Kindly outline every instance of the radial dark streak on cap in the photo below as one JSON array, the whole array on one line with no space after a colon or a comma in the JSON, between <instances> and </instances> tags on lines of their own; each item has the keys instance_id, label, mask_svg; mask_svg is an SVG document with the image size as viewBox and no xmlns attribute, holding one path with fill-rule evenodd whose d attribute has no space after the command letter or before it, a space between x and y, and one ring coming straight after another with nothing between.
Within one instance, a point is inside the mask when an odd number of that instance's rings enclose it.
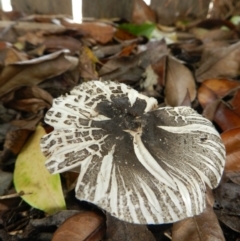
<instances>
[{"instance_id":1,"label":"radial dark streak on cap","mask_svg":"<svg viewBox=\"0 0 240 241\"><path fill-rule=\"evenodd\" d=\"M59 173L79 167L79 175L76 187L76 198L92 202L119 219L129 222L143 224L155 224L173 222L199 214L205 209L205 184L214 189L220 181L225 163L225 149L217 132L210 121L206 119L189 107L173 107L158 108L156 99L145 96L124 84L117 83L110 81L88 81L74 88L69 95L62 96L54 100L52 108L46 113L45 122L54 127L54 131L41 139L41 149L47 158L46 166L51 173Z\"/></svg>"}]
</instances>

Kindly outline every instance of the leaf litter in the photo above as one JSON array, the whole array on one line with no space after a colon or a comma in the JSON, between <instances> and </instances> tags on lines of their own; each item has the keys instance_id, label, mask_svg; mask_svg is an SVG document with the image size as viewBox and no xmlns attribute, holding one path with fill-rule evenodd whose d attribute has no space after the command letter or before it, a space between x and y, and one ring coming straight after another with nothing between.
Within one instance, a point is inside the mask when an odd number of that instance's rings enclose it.
<instances>
[{"instance_id":1,"label":"leaf litter","mask_svg":"<svg viewBox=\"0 0 240 241\"><path fill-rule=\"evenodd\" d=\"M2 240L43 240L60 240L60 236L66 240L164 240L237 240L240 236L240 199L239 195L240 175L239 142L240 130L239 52L240 48L239 35L239 23L229 22L229 15L216 2L209 18L192 22L181 19L171 26L164 26L155 22L155 13L139 0L132 23L96 20L80 24L74 23L63 15L37 15L25 16L21 13L3 14L0 24L0 91L1 158L0 236ZM104 213L95 206L75 199L73 190L78 173L68 173L52 181L37 175L45 169L38 148L38 141L35 137L40 132L52 132L51 128L44 123L43 117L52 104L52 99L69 92L73 87L83 82L98 78L126 83L145 95L157 98L159 106L190 106L213 122L222 137L227 153L227 161L222 181L218 188L208 195L207 208L202 214L173 224L152 226L130 224L116 219ZM49 190L48 184L59 191L55 199L61 204L54 206L49 200L54 191L45 194L40 190L42 185ZM235 10L233 17L239 17L240 11ZM60 25L53 24L52 19L57 19ZM65 201L67 210L56 212L60 209L65 208ZM229 1L228 6L233 6L233 1ZM33 187L36 180L38 188ZM7 199L14 193L14 198ZM23 183L28 179L28 185ZM154 22L146 23L149 19ZM36 197L30 196L34 192Z\"/></svg>"}]
</instances>

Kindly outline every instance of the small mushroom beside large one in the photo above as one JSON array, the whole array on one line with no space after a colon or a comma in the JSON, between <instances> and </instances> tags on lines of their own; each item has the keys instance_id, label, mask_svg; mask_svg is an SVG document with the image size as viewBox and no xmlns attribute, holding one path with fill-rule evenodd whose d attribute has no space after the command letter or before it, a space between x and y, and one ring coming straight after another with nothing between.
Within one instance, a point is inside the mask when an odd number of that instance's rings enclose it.
<instances>
[{"instance_id":1,"label":"small mushroom beside large one","mask_svg":"<svg viewBox=\"0 0 240 241\"><path fill-rule=\"evenodd\" d=\"M85 200L93 203L120 219L128 222L140 224L157 224L173 222L199 214L204 210L206 185L214 189L220 181L225 163L225 149L220 137L210 121L206 119L189 107L173 107L157 108L157 100L144 96L126 85L109 81L88 81L74 88L69 95L62 96L54 100L52 108L46 113L45 122L54 127L54 131L42 138L41 147L44 154L47 158L46 166L51 173L58 173L73 169L79 168L79 175L76 187L76 197L81 200Z\"/></svg>"}]
</instances>

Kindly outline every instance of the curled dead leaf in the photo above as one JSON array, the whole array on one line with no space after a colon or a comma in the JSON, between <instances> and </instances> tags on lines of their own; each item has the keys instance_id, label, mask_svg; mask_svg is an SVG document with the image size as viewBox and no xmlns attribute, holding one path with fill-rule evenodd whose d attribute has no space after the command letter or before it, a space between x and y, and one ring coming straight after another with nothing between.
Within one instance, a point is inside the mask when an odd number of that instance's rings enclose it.
<instances>
[{"instance_id":1,"label":"curled dead leaf","mask_svg":"<svg viewBox=\"0 0 240 241\"><path fill-rule=\"evenodd\" d=\"M235 128L227 131L221 134L221 137L225 146L226 150L226 159L225 172L228 176L228 173L234 172L239 174L240 177L240 126L239 128Z\"/></svg>"},{"instance_id":2,"label":"curled dead leaf","mask_svg":"<svg viewBox=\"0 0 240 241\"><path fill-rule=\"evenodd\" d=\"M167 55L168 51L165 42L161 41L157 42L155 46L151 46L146 50L134 56L128 56L118 57L110 60L100 69L99 74L104 80L112 79L116 79L119 81L127 81L131 82L138 81L146 68L150 65L151 65L159 61L163 56Z\"/></svg>"},{"instance_id":3,"label":"curled dead leaf","mask_svg":"<svg viewBox=\"0 0 240 241\"><path fill-rule=\"evenodd\" d=\"M207 204L206 208L202 214L189 218L183 220L175 223L173 224L172 235L172 241L190 241L188 240L195 241L225 241L222 230L218 222L218 220L213 210L211 203L211 199L212 194L208 193L209 198L207 198ZM209 189L208 192L210 191Z\"/></svg>"},{"instance_id":4,"label":"curled dead leaf","mask_svg":"<svg viewBox=\"0 0 240 241\"><path fill-rule=\"evenodd\" d=\"M28 60L28 55L26 53L19 51L16 49L12 47L8 47L0 51L0 59L3 59L4 61L4 65L8 65L19 61L23 61Z\"/></svg>"},{"instance_id":5,"label":"curled dead leaf","mask_svg":"<svg viewBox=\"0 0 240 241\"><path fill-rule=\"evenodd\" d=\"M224 182L222 181L220 185L217 189L214 190L215 203L214 205L217 210L223 210L221 211L227 215L229 215L240 216L239 194L240 192L240 185L232 182Z\"/></svg>"},{"instance_id":6,"label":"curled dead leaf","mask_svg":"<svg viewBox=\"0 0 240 241\"><path fill-rule=\"evenodd\" d=\"M240 114L236 112L235 112L234 108L233 108L226 103L222 101L219 104L214 116L214 121L221 129L223 131L229 130L235 128L240 127Z\"/></svg>"},{"instance_id":7,"label":"curled dead leaf","mask_svg":"<svg viewBox=\"0 0 240 241\"><path fill-rule=\"evenodd\" d=\"M95 56L94 55L88 47L84 46L82 46L81 48L80 46L79 61L78 65L79 67L80 75L82 78L91 80L94 79L98 79L98 74L95 70L95 64L92 59L91 56Z\"/></svg>"},{"instance_id":8,"label":"curled dead leaf","mask_svg":"<svg viewBox=\"0 0 240 241\"><path fill-rule=\"evenodd\" d=\"M100 241L104 235L105 233L105 220L103 216L98 213L89 211L87 212L82 212L74 215L66 220L57 230L54 234L52 241Z\"/></svg>"},{"instance_id":9,"label":"curled dead leaf","mask_svg":"<svg viewBox=\"0 0 240 241\"><path fill-rule=\"evenodd\" d=\"M107 224L106 241L113 241L111 240L118 241L155 241L155 239L153 235L148 229L146 225L144 225L134 224L122 221L114 217L107 214Z\"/></svg>"},{"instance_id":10,"label":"curled dead leaf","mask_svg":"<svg viewBox=\"0 0 240 241\"><path fill-rule=\"evenodd\" d=\"M240 217L238 216L233 215L229 215L225 213L221 210L215 210L215 212L219 220L223 223L228 227L237 232L240 233Z\"/></svg>"},{"instance_id":11,"label":"curled dead leaf","mask_svg":"<svg viewBox=\"0 0 240 241\"><path fill-rule=\"evenodd\" d=\"M43 113L39 113L34 115L28 119L22 120L13 120L11 123L12 125L6 136L3 150L1 154L1 161L4 162L8 161L9 157L9 156L14 155L16 156L21 150L25 143L28 138L32 132L34 130L35 130L36 126L40 121L43 117Z\"/></svg>"},{"instance_id":12,"label":"curled dead leaf","mask_svg":"<svg viewBox=\"0 0 240 241\"><path fill-rule=\"evenodd\" d=\"M37 86L32 86L30 87L23 87L19 89L13 93L11 92L3 97L2 100L6 107L17 110L22 111L36 113L43 109L48 109L51 107L52 101L52 97L49 93L42 89Z\"/></svg>"},{"instance_id":13,"label":"curled dead leaf","mask_svg":"<svg viewBox=\"0 0 240 241\"><path fill-rule=\"evenodd\" d=\"M82 32L85 36L92 38L98 42L102 44L105 44L112 40L115 31L115 27L114 27L109 24L97 22L87 22L80 24L67 22L65 21L61 23L67 28L77 30Z\"/></svg>"},{"instance_id":14,"label":"curled dead leaf","mask_svg":"<svg viewBox=\"0 0 240 241\"><path fill-rule=\"evenodd\" d=\"M48 36L50 37L46 37L45 42L44 40L43 44L48 51L55 51L64 49L68 49L73 54L78 53L79 50L82 45L81 42L74 38L69 36Z\"/></svg>"},{"instance_id":15,"label":"curled dead leaf","mask_svg":"<svg viewBox=\"0 0 240 241\"><path fill-rule=\"evenodd\" d=\"M175 59L169 57L167 63L166 83L165 84L165 101L167 105L174 106L180 106L184 101L187 95L189 95L191 101L193 101L196 97L196 87L194 77L190 70L181 63Z\"/></svg>"},{"instance_id":16,"label":"curled dead leaf","mask_svg":"<svg viewBox=\"0 0 240 241\"><path fill-rule=\"evenodd\" d=\"M218 99L220 99L227 95L229 93L236 89L240 88L240 82L226 79L210 79L205 81L201 84L201 85L198 90L198 99L202 107L204 108L209 104L214 101Z\"/></svg>"},{"instance_id":17,"label":"curled dead leaf","mask_svg":"<svg viewBox=\"0 0 240 241\"><path fill-rule=\"evenodd\" d=\"M239 81L236 81L224 79L211 79L204 81L198 91L198 99L201 105L204 109L204 116L212 120L224 131L235 128L240 126L240 107L239 103L240 97L240 85ZM231 99L227 101L224 101L224 98Z\"/></svg>"},{"instance_id":18,"label":"curled dead leaf","mask_svg":"<svg viewBox=\"0 0 240 241\"><path fill-rule=\"evenodd\" d=\"M220 77L233 78L239 75L240 71L240 42L235 43L237 44L233 44L227 47L218 48L214 48L213 50L203 52L202 59L201 58L200 66L196 71L196 77L198 82L202 82L207 79Z\"/></svg>"},{"instance_id":19,"label":"curled dead leaf","mask_svg":"<svg viewBox=\"0 0 240 241\"><path fill-rule=\"evenodd\" d=\"M149 21L150 22L156 22L156 13L142 0L135 0L134 3L133 7L132 20L131 22L138 24L141 24Z\"/></svg>"},{"instance_id":20,"label":"curled dead leaf","mask_svg":"<svg viewBox=\"0 0 240 241\"><path fill-rule=\"evenodd\" d=\"M71 68L72 64L65 58L64 54L61 50L60 52L56 52L52 54L35 59L27 61L18 62L11 65L6 66L0 73L0 98L11 91L23 86L30 86L38 84L44 80L61 74Z\"/></svg>"}]
</instances>

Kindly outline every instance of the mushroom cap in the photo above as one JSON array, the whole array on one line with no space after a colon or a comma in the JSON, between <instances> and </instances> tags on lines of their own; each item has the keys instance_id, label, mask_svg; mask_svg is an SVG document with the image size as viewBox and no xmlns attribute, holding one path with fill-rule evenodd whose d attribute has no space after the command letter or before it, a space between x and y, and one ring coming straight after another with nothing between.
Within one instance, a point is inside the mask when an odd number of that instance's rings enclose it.
<instances>
[{"instance_id":1,"label":"mushroom cap","mask_svg":"<svg viewBox=\"0 0 240 241\"><path fill-rule=\"evenodd\" d=\"M50 173L59 173L79 167L79 175L76 187L76 197L81 200L85 200L94 203L114 216L125 221L138 224L157 224L173 222L199 214L205 209L205 194L206 184L211 188L215 188L220 181L225 163L225 149L220 137L211 122L188 107L171 107L157 108L157 101L153 98L146 97L124 84L110 81L88 81L74 88L69 95L59 97L54 100L52 108L46 113L45 122L54 127L54 131L42 138L41 147L44 154L47 158L46 166Z\"/></svg>"}]
</instances>

